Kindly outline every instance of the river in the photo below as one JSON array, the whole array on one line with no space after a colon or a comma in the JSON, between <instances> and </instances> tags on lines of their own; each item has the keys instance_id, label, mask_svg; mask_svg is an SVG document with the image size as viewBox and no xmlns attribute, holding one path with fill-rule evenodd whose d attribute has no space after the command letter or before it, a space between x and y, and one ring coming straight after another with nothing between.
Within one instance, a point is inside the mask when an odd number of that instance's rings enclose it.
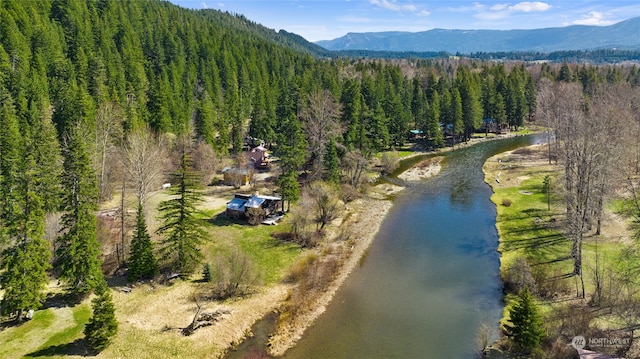
<instances>
[{"instance_id":1,"label":"river","mask_svg":"<svg viewBox=\"0 0 640 359\"><path fill-rule=\"evenodd\" d=\"M523 136L496 141L488 141L446 153L440 174L432 178L416 183L400 183L407 186L395 199L391 209L360 267L355 270L339 290L324 314L308 329L297 345L285 354L286 359L341 358L397 358L456 359L475 358L475 339L480 325L485 322L492 327L497 335L498 323L503 307L502 283L499 274L498 234L495 227L496 209L490 198L492 190L484 181L482 166L489 156L540 141L537 136Z\"/></svg>"},{"instance_id":2,"label":"river","mask_svg":"<svg viewBox=\"0 0 640 359\"><path fill-rule=\"evenodd\" d=\"M475 358L475 338L481 323L485 322L497 330L503 306L502 297L502 285L499 275L498 235L495 227L496 209L490 198L492 190L484 181L482 166L489 156L537 142L535 135L495 141L489 141L448 153L442 163L443 167L439 175L418 183L412 183L394 200L394 206L385 220L362 266L351 274L325 312L305 334L296 347L286 353L285 358L454 358Z\"/></svg>"}]
</instances>

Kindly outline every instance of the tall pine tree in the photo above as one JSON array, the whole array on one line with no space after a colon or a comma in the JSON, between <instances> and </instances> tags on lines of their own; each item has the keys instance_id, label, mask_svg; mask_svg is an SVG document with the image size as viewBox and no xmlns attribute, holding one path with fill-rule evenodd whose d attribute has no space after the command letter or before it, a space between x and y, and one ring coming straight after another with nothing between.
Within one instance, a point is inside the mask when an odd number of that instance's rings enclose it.
<instances>
[{"instance_id":1,"label":"tall pine tree","mask_svg":"<svg viewBox=\"0 0 640 359\"><path fill-rule=\"evenodd\" d=\"M25 309L38 309L44 300L43 291L48 280L47 271L50 267L49 261L51 256L49 245L45 239L45 214L42 200L34 190L38 178L33 175L37 174L35 163L32 156L28 155L24 160L21 167L17 198L20 200L16 204L19 209L14 217L14 223L12 223L11 240L16 243L2 252L4 258L1 267L0 285L5 291L1 302L2 314L17 313L16 320L20 320Z\"/></svg>"},{"instance_id":2,"label":"tall pine tree","mask_svg":"<svg viewBox=\"0 0 640 359\"><path fill-rule=\"evenodd\" d=\"M162 250L165 258L169 261L168 265L174 270L184 273L189 273L193 271L202 257L198 247L206 238L206 234L201 227L199 212L196 207L202 199L199 183L194 172L190 167L187 145L184 139L181 148L181 161L179 170L174 175L174 181L175 185L171 187L172 198L160 203L158 210L163 224L156 232L165 236Z\"/></svg>"},{"instance_id":3,"label":"tall pine tree","mask_svg":"<svg viewBox=\"0 0 640 359\"><path fill-rule=\"evenodd\" d=\"M102 278L99 256L100 246L96 238L97 223L95 213L97 206L98 190L96 180L84 141L76 130L69 135L64 153L63 176L64 195L63 204L65 213L62 218L62 235L58 238L55 263L60 271L60 278L68 282L73 293L80 295L86 295L97 286Z\"/></svg>"}]
</instances>

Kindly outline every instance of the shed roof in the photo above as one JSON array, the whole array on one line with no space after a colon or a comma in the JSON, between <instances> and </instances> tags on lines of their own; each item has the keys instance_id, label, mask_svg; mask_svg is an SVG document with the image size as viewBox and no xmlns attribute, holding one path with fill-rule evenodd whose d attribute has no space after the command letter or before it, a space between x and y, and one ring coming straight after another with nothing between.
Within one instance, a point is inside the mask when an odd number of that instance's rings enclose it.
<instances>
[{"instance_id":1,"label":"shed roof","mask_svg":"<svg viewBox=\"0 0 640 359\"><path fill-rule=\"evenodd\" d=\"M229 201L226 208L232 210L239 211L243 212L245 209L244 207L247 201L241 198L233 198L230 202Z\"/></svg>"},{"instance_id":2,"label":"shed roof","mask_svg":"<svg viewBox=\"0 0 640 359\"><path fill-rule=\"evenodd\" d=\"M263 197L254 195L243 205L247 208L260 208L263 203L264 203L266 199Z\"/></svg>"}]
</instances>

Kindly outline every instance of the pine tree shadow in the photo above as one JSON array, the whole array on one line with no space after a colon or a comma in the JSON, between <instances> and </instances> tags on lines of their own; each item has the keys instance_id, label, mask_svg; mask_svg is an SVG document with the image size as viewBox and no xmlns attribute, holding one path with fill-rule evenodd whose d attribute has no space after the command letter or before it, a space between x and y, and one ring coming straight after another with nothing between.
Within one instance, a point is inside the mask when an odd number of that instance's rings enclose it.
<instances>
[{"instance_id":1,"label":"pine tree shadow","mask_svg":"<svg viewBox=\"0 0 640 359\"><path fill-rule=\"evenodd\" d=\"M25 355L25 357L30 358L46 357L57 356L95 356L97 353L90 348L88 344L84 338L79 338L74 341L69 343L50 346Z\"/></svg>"},{"instance_id":2,"label":"pine tree shadow","mask_svg":"<svg viewBox=\"0 0 640 359\"><path fill-rule=\"evenodd\" d=\"M58 293L48 294L43 305L42 309L72 307L82 302L84 298L75 294L68 292Z\"/></svg>"}]
</instances>

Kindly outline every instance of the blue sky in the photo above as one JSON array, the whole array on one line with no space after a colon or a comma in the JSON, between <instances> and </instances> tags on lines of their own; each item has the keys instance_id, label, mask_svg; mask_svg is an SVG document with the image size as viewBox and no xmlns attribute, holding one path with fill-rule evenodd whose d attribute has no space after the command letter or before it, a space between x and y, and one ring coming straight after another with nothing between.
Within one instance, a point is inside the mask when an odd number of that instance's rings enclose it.
<instances>
[{"instance_id":1,"label":"blue sky","mask_svg":"<svg viewBox=\"0 0 640 359\"><path fill-rule=\"evenodd\" d=\"M277 31L281 29L298 34L310 41L328 40L343 36L349 32L406 31L412 32L423 31L435 28L454 29L526 29L552 27L560 27L577 24L588 25L608 25L640 15L640 2L636 0L585 0L509 1L479 0L475 1L461 0L428 0L424 1L398 0L257 0L169 0L182 7L196 9L211 8L244 15L249 19Z\"/></svg>"}]
</instances>

